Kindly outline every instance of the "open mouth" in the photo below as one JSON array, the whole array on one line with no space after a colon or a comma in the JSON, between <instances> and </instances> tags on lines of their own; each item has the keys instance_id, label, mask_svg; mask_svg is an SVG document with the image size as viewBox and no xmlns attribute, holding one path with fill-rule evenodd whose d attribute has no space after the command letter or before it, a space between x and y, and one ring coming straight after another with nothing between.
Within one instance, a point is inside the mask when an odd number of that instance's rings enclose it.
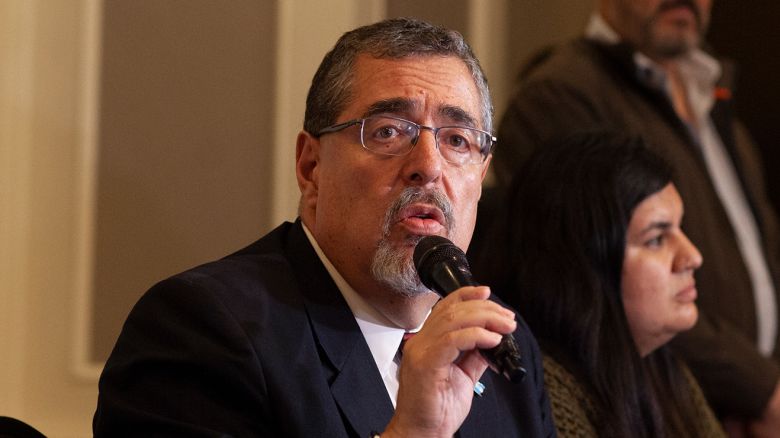
<instances>
[{"instance_id":1,"label":"open mouth","mask_svg":"<svg viewBox=\"0 0 780 438\"><path fill-rule=\"evenodd\" d=\"M434 220L443 225L445 221L443 213L436 207L427 205L412 205L402 210L400 214L402 219L412 217L410 218L427 219Z\"/></svg>"},{"instance_id":2,"label":"open mouth","mask_svg":"<svg viewBox=\"0 0 780 438\"><path fill-rule=\"evenodd\" d=\"M416 204L405 208L400 211L398 217L398 222L411 229L411 231L417 234L435 234L440 232L446 226L446 221L442 212L437 207L423 204Z\"/></svg>"}]
</instances>

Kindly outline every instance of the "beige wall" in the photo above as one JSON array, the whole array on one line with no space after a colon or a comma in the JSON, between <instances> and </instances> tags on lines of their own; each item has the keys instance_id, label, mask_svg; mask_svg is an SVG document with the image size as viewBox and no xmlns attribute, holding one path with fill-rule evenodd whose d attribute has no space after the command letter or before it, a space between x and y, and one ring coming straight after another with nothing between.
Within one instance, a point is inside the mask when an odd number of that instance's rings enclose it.
<instances>
[{"instance_id":1,"label":"beige wall","mask_svg":"<svg viewBox=\"0 0 780 438\"><path fill-rule=\"evenodd\" d=\"M98 152L95 201L95 238L93 272L93 301L95 308L92 331L103 334L94 338L90 359L103 362L108 356L129 309L142 291L169 274L237 250L269 228L271 151L274 136L273 115L274 64L276 39L275 18L276 12L274 2L191 0L156 0L122 1L110 0L103 4Z\"/></svg>"},{"instance_id":2,"label":"beige wall","mask_svg":"<svg viewBox=\"0 0 780 438\"><path fill-rule=\"evenodd\" d=\"M577 33L589 7L561 1L462 0L455 9L444 1L358 0L240 0L228 4L206 0L0 0L0 331L0 414L22 418L51 436L88 436L97 394L96 377L131 304L155 280L191 265L216 257L249 242L280 221L294 218L298 194L293 172L294 137L301 125L306 88L320 58L342 31L390 15L416 15L459 28L472 43L489 76L499 114L503 107L517 60L536 46Z\"/></svg>"},{"instance_id":3,"label":"beige wall","mask_svg":"<svg viewBox=\"0 0 780 438\"><path fill-rule=\"evenodd\" d=\"M0 352L0 414L22 417L53 436L84 436L95 397L95 381L83 379L73 372L77 270L75 260L78 193L74 189L84 168L79 150L84 132L80 125L84 52L81 41L90 30L90 4L85 1L2 0L0 5L0 66L2 73L0 96L0 277Z\"/></svg>"}]
</instances>

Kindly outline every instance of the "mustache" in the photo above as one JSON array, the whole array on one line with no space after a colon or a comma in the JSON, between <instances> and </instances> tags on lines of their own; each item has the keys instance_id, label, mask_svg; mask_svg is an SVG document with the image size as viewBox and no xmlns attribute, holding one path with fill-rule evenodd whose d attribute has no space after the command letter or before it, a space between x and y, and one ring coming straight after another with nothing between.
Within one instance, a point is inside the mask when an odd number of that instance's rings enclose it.
<instances>
[{"instance_id":1,"label":"mustache","mask_svg":"<svg viewBox=\"0 0 780 438\"><path fill-rule=\"evenodd\" d=\"M701 24L702 17L701 16L701 11L697 4L696 4L694 0L668 0L660 3L656 12L656 13L660 13L665 11L679 7L686 7L690 9L693 13L698 23Z\"/></svg>"},{"instance_id":2,"label":"mustache","mask_svg":"<svg viewBox=\"0 0 780 438\"><path fill-rule=\"evenodd\" d=\"M391 227L401 210L414 203L424 203L433 205L441 211L444 217L444 226L449 236L454 226L454 215L452 205L447 197L441 191L434 189L427 190L419 188L407 187L402 192L396 200L391 204L386 213L383 225L383 236L389 236Z\"/></svg>"}]
</instances>

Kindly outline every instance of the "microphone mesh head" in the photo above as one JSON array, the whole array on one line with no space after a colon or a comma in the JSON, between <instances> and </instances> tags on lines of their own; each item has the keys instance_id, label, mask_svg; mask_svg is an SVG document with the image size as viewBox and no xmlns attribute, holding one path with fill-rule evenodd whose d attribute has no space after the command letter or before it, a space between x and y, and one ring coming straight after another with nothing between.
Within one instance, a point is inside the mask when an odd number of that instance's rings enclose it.
<instances>
[{"instance_id":1,"label":"microphone mesh head","mask_svg":"<svg viewBox=\"0 0 780 438\"><path fill-rule=\"evenodd\" d=\"M439 263L451 260L456 262L454 266L469 266L465 253L451 241L441 236L426 236L417 243L413 256L414 265L423 284L427 287L435 290L430 274L434 271L434 267Z\"/></svg>"}]
</instances>

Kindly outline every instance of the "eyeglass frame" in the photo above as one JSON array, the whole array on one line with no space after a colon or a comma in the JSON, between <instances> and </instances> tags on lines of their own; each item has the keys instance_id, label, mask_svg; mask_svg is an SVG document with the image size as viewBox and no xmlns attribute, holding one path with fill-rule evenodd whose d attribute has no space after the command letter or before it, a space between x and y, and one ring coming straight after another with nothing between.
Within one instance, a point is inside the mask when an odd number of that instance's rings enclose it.
<instances>
[{"instance_id":1,"label":"eyeglass frame","mask_svg":"<svg viewBox=\"0 0 780 438\"><path fill-rule=\"evenodd\" d=\"M422 130L430 130L433 134L437 149L441 152L438 136L438 132L443 129L454 128L468 129L482 133L486 135L489 141L488 145L479 152L483 159L479 162L471 163L459 163L450 161L442 155L442 158L449 163L461 166L467 164L483 164L492 151L498 139L487 131L476 128L465 126L451 125L436 127L432 127L418 124L409 120L398 117L390 116L370 116L357 119L354 119L326 127L313 134L317 138L324 134L339 132L354 125L360 125L360 135L361 145L365 150L379 155L392 156L402 156L411 152L414 148L419 140ZM407 151L399 154L384 153L370 149L365 145L364 137L363 133L366 119L384 118L404 122L416 127L418 132L416 137L410 142L411 146Z\"/></svg>"}]
</instances>

